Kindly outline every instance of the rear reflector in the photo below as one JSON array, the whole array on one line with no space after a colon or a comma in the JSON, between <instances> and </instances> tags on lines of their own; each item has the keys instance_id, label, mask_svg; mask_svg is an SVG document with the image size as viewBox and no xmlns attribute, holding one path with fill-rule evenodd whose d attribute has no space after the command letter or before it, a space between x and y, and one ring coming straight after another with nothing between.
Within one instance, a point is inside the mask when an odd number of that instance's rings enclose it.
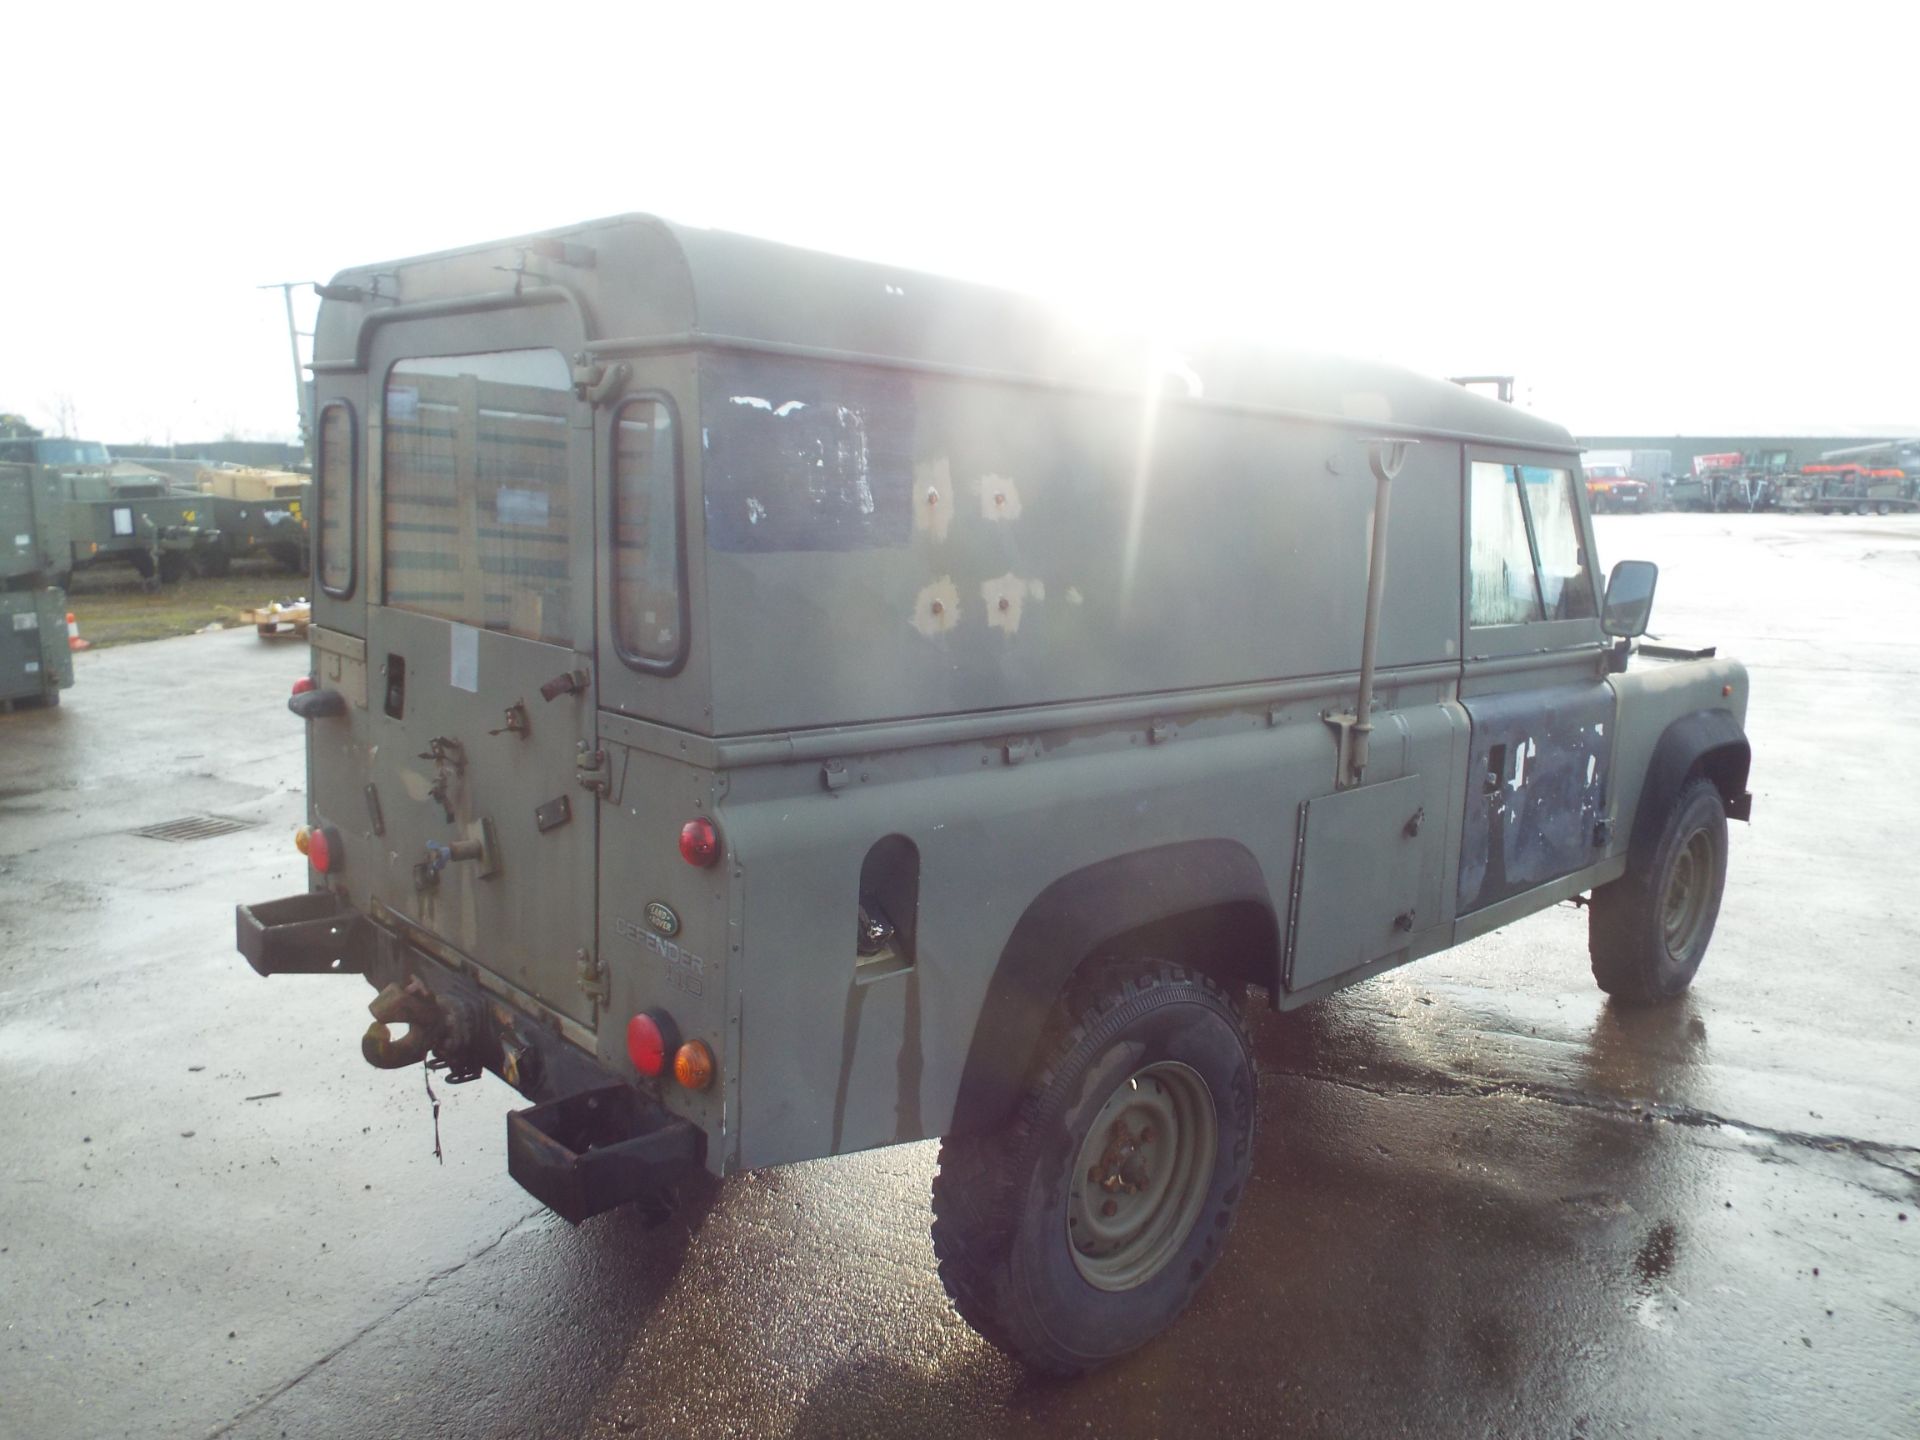
<instances>
[{"instance_id":1,"label":"rear reflector","mask_svg":"<svg viewBox=\"0 0 1920 1440\"><path fill-rule=\"evenodd\" d=\"M316 680L310 675L303 675L292 681L291 694L296 696L312 692L318 688Z\"/></svg>"}]
</instances>

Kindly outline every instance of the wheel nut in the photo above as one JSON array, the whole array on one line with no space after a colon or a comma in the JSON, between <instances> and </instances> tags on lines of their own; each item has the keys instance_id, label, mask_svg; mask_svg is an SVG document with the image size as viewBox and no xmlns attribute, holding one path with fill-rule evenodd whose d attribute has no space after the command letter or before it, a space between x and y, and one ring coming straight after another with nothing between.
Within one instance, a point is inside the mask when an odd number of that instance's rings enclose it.
<instances>
[{"instance_id":1,"label":"wheel nut","mask_svg":"<svg viewBox=\"0 0 1920 1440\"><path fill-rule=\"evenodd\" d=\"M1110 1199L1102 1205L1102 1214L1107 1217L1111 1217L1117 1213L1117 1201Z\"/></svg>"}]
</instances>

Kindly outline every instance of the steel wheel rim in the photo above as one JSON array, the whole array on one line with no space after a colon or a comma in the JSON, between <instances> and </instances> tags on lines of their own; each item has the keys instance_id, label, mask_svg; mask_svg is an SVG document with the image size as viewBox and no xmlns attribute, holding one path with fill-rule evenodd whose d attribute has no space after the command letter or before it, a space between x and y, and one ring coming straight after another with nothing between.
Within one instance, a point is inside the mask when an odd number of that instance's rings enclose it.
<instances>
[{"instance_id":1,"label":"steel wheel rim","mask_svg":"<svg viewBox=\"0 0 1920 1440\"><path fill-rule=\"evenodd\" d=\"M1201 1075L1183 1063L1167 1061L1143 1067L1120 1084L1097 1114L1077 1153L1068 1196L1066 1224L1070 1253L1082 1278L1106 1292L1133 1289L1159 1273L1180 1250L1205 1206L1218 1150L1218 1118L1211 1093Z\"/></svg>"},{"instance_id":2,"label":"steel wheel rim","mask_svg":"<svg viewBox=\"0 0 1920 1440\"><path fill-rule=\"evenodd\" d=\"M1669 956L1676 960L1684 960L1690 951L1706 909L1712 879L1712 844L1706 830L1695 830L1677 853L1670 871L1662 906L1664 939Z\"/></svg>"}]
</instances>

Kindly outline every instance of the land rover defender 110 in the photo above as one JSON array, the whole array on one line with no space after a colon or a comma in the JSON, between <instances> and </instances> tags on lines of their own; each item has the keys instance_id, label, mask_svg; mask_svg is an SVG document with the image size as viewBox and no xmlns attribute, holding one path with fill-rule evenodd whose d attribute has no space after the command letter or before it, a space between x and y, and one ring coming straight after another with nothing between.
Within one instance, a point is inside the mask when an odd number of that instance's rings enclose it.
<instances>
[{"instance_id":1,"label":"land rover defender 110","mask_svg":"<svg viewBox=\"0 0 1920 1440\"><path fill-rule=\"evenodd\" d=\"M1527 411L1391 368L1233 347L1170 355L1076 331L1033 302L976 286L634 216L342 273L319 292L312 663L288 704L307 723L309 891L237 909L239 947L259 974L360 974L377 990L362 1052L373 1065L496 1074L534 1103L507 1116L511 1174L569 1221L633 1200L660 1203L692 1167L718 1175L940 1136L932 1225L941 1278L965 1319L1036 1369L1075 1373L1137 1347L1172 1320L1222 1253L1252 1165L1257 1085L1243 1009L1252 991L1285 1010L1563 901L1589 895L1592 972L1618 1004L1656 1004L1688 986L1715 927L1731 817L1747 818L1746 673L1730 659L1633 656L1654 596L1652 566L1623 562L1603 591L1575 440Z\"/></svg>"}]
</instances>

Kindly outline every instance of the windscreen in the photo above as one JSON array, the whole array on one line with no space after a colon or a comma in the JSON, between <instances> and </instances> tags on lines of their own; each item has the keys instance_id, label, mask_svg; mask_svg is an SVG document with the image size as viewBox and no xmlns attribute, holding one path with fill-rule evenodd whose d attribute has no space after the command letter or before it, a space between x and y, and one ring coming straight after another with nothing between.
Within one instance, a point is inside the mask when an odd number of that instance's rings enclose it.
<instances>
[{"instance_id":1,"label":"windscreen","mask_svg":"<svg viewBox=\"0 0 1920 1440\"><path fill-rule=\"evenodd\" d=\"M109 453L101 443L63 439L44 439L36 442L37 458L40 463L48 465L106 466L112 463Z\"/></svg>"},{"instance_id":2,"label":"windscreen","mask_svg":"<svg viewBox=\"0 0 1920 1440\"><path fill-rule=\"evenodd\" d=\"M572 644L572 550L569 442L572 398L570 368L558 350L540 349L403 360L389 371L384 400L384 604L554 644Z\"/></svg>"}]
</instances>

